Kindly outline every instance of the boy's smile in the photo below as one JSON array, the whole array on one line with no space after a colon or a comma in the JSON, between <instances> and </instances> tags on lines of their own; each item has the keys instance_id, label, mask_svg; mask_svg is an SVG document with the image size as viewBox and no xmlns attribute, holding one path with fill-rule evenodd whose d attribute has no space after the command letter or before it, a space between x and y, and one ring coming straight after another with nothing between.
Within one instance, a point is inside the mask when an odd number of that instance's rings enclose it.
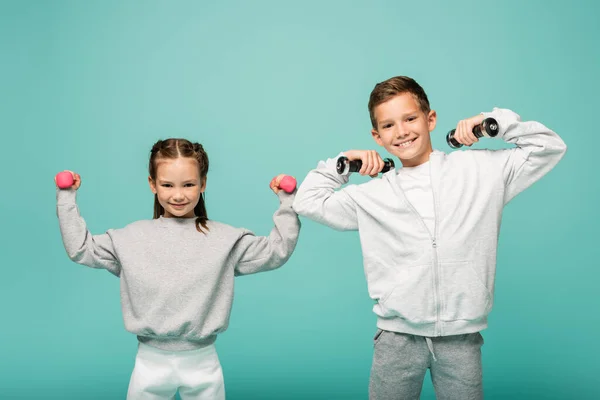
<instances>
[{"instance_id":1,"label":"boy's smile","mask_svg":"<svg viewBox=\"0 0 600 400\"><path fill-rule=\"evenodd\" d=\"M377 123L377 128L371 131L375 141L382 146L391 154L399 158L404 167L416 166L428 161L432 150L430 135L436 124L436 113L432 110L426 115L421 109L411 93L402 93L379 105L374 108L374 113Z\"/></svg>"}]
</instances>

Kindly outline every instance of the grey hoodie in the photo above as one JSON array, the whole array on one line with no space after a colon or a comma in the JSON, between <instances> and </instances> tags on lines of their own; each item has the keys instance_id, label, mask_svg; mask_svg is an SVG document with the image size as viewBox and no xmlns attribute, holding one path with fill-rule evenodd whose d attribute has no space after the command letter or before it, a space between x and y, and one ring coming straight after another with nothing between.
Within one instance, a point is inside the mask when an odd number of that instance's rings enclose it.
<instances>
[{"instance_id":1,"label":"grey hoodie","mask_svg":"<svg viewBox=\"0 0 600 400\"><path fill-rule=\"evenodd\" d=\"M103 234L93 235L89 232L76 204L76 190L57 190L57 213L64 245L70 259L80 264L107 270L120 278L121 303L125 329L138 336L140 341L159 348L170 350L184 350L202 347L215 342L217 334L227 329L233 300L234 276L249 274L276 269L288 260L295 248L298 239L300 224L298 217L292 208L293 194L279 192L280 206L273 216L275 225L268 237L256 236L248 230L208 220L208 230L203 233L196 231L195 218L163 218L137 221L121 229L112 229Z\"/></svg>"},{"instance_id":2,"label":"grey hoodie","mask_svg":"<svg viewBox=\"0 0 600 400\"><path fill-rule=\"evenodd\" d=\"M318 164L317 168L311 171L299 187L293 207L299 214L338 230L358 230L362 247L364 267L370 296L377 302L372 309L378 318L377 325L380 329L429 337L463 334L477 332L487 327L487 317L493 305L497 245L503 207L518 194L550 171L565 154L566 146L557 134L540 123L534 121L522 122L519 116L510 110L496 108L490 113L483 113L485 117L494 117L500 125L499 137L517 146L509 149L456 151L448 154L435 150L430 157L430 176L434 199L435 229L432 235L420 216L406 198L397 180L397 172L393 170L364 184L342 186L348 182L348 177L337 174L335 167L337 157Z\"/></svg>"}]
</instances>

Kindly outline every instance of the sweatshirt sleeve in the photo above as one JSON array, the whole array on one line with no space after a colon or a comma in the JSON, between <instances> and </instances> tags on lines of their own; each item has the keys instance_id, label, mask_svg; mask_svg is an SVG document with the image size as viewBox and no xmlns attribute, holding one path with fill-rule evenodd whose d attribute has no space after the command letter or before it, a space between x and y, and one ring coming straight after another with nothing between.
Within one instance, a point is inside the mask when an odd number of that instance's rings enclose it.
<instances>
[{"instance_id":1,"label":"sweatshirt sleeve","mask_svg":"<svg viewBox=\"0 0 600 400\"><path fill-rule=\"evenodd\" d=\"M61 233L64 246L68 256L74 262L94 268L105 269L116 276L120 276L121 267L116 256L111 237L107 234L96 235L92 235L88 230L84 219L80 216L78 207L76 203L76 190L63 190L57 189L57 214Z\"/></svg>"},{"instance_id":2,"label":"sweatshirt sleeve","mask_svg":"<svg viewBox=\"0 0 600 400\"><path fill-rule=\"evenodd\" d=\"M503 174L505 186L505 203L507 203L517 195L547 174L563 157L567 148L562 139L554 132L539 122L533 121L522 122L520 116L512 111L507 109L494 108L492 112L481 113L486 117L493 117L499 124L499 137L508 143L515 144L514 148L492 151L493 155L503 169Z\"/></svg>"},{"instance_id":3,"label":"sweatshirt sleeve","mask_svg":"<svg viewBox=\"0 0 600 400\"><path fill-rule=\"evenodd\" d=\"M292 205L294 194L290 194L280 191L278 195L280 202L280 206L273 216L273 220L275 225L268 236L256 236L252 231L244 230L233 249L233 256L236 261L235 276L252 274L276 269L285 264L292 254L297 244L300 228L300 222L297 213L293 210Z\"/></svg>"},{"instance_id":4,"label":"sweatshirt sleeve","mask_svg":"<svg viewBox=\"0 0 600 400\"><path fill-rule=\"evenodd\" d=\"M356 205L354 201L348 193L346 188L341 187L349 181L348 176L339 175L336 170L337 157L344 155L341 153L336 157L319 162L316 169L311 170L299 187L293 206L296 212L300 215L340 231L358 230L358 223Z\"/></svg>"}]
</instances>

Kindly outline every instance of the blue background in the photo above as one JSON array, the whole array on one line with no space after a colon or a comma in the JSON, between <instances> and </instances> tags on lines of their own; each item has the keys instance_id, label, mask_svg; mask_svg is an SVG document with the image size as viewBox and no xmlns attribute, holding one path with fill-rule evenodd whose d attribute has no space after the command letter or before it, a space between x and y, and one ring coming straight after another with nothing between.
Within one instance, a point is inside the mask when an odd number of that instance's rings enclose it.
<instances>
[{"instance_id":1,"label":"blue background","mask_svg":"<svg viewBox=\"0 0 600 400\"><path fill-rule=\"evenodd\" d=\"M368 95L376 83L395 75L411 75L426 89L439 123L432 135L434 147L448 151L443 135L460 120L496 106L513 109L525 120L538 120L560 134L570 148L557 168L507 206L501 231L495 301L483 349L486 399L599 399L600 346L598 211L600 196L596 151L600 58L599 4L591 1L368 1L344 2L220 1L0 1L0 118L3 218L0 287L0 399L124 399L136 352L136 338L124 330L121 317L118 280L108 273L85 268L67 260L56 220L53 175L66 168L79 172L84 180L77 199L91 232L98 233L152 216L153 197L147 186L147 155L156 139L181 135L204 144L211 161L207 192L208 217L268 235L278 200L267 187L272 176L284 172L301 179L318 161L353 148L374 149L367 109ZM357 233L340 233L304 219L301 238L292 259L279 271L238 278L230 329L217 341L229 399L365 399L367 394L375 320L367 293ZM434 399L431 382L427 376L422 399ZM504 146L489 139L476 143L475 148ZM353 183L369 179L354 175Z\"/></svg>"}]
</instances>

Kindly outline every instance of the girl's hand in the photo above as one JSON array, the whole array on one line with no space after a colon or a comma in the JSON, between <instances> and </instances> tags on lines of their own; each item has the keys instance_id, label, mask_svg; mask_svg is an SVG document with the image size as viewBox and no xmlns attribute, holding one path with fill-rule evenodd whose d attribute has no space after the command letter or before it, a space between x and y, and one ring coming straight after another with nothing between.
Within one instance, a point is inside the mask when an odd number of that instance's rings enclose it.
<instances>
[{"instance_id":1,"label":"girl's hand","mask_svg":"<svg viewBox=\"0 0 600 400\"><path fill-rule=\"evenodd\" d=\"M296 188L296 179L290 175L280 174L271 180L270 187L273 192L277 194L280 190L284 190L287 193L292 193Z\"/></svg>"},{"instance_id":2,"label":"girl's hand","mask_svg":"<svg viewBox=\"0 0 600 400\"><path fill-rule=\"evenodd\" d=\"M65 170L57 174L54 179L56 184L58 188L63 189L69 189L78 190L81 185L81 179L80 175L69 170Z\"/></svg>"}]
</instances>

